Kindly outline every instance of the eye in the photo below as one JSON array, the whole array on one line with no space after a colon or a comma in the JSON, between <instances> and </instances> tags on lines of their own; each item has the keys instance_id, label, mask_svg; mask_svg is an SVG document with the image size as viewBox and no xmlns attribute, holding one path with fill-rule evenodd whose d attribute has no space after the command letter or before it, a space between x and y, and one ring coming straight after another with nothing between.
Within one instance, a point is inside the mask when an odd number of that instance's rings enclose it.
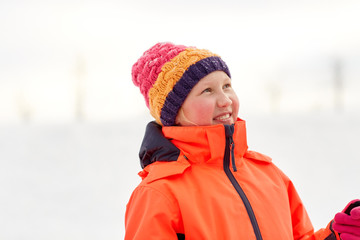
<instances>
[{"instance_id":1,"label":"eye","mask_svg":"<svg viewBox=\"0 0 360 240\"><path fill-rule=\"evenodd\" d=\"M223 87L224 89L229 88L231 88L231 84L229 83L225 84Z\"/></svg>"},{"instance_id":2,"label":"eye","mask_svg":"<svg viewBox=\"0 0 360 240\"><path fill-rule=\"evenodd\" d=\"M208 93L212 92L211 88L207 88L203 90L202 93Z\"/></svg>"}]
</instances>

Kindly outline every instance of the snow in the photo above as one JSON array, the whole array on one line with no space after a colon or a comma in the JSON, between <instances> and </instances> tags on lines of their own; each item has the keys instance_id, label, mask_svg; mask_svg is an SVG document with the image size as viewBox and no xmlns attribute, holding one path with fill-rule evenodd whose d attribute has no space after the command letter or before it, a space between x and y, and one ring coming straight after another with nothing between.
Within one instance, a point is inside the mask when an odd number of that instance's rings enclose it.
<instances>
[{"instance_id":1,"label":"snow","mask_svg":"<svg viewBox=\"0 0 360 240\"><path fill-rule=\"evenodd\" d=\"M0 239L89 239L122 239L124 235L124 216L126 204L132 191L140 181L137 172L141 170L137 155L145 127L150 118L146 116L137 119L110 123L54 124L0 125L0 227ZM352 113L337 114L333 113L314 113L303 115L287 115L275 114L242 116L247 122L247 129L249 149L261 152L272 157L274 162L292 179L307 209L316 229L326 226L336 212L340 211L351 199L360 198L360 166L359 155L360 115Z\"/></svg>"}]
</instances>

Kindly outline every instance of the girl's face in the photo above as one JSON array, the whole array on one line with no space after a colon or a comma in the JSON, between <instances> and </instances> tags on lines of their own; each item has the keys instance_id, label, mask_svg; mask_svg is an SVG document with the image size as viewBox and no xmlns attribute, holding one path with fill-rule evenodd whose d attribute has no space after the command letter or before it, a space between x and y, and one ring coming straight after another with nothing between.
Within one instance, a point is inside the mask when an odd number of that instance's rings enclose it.
<instances>
[{"instance_id":1,"label":"girl's face","mask_svg":"<svg viewBox=\"0 0 360 240\"><path fill-rule=\"evenodd\" d=\"M233 124L237 119L239 107L239 101L236 94L233 89L231 84L231 80L225 72L221 71L214 71L203 78L195 85L185 100L176 118L176 123L183 126L200 125L199 126L221 124Z\"/></svg>"}]
</instances>

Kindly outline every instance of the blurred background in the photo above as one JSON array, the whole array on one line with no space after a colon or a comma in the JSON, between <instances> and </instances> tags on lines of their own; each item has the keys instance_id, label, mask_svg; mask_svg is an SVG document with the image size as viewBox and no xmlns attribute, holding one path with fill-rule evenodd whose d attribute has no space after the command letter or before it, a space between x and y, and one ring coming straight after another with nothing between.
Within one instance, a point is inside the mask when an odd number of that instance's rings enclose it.
<instances>
[{"instance_id":1,"label":"blurred background","mask_svg":"<svg viewBox=\"0 0 360 240\"><path fill-rule=\"evenodd\" d=\"M267 154L294 182L306 206L316 229L323 227L353 198L360 198L360 162L358 158L360 122L360 2L356 0L253 1L243 0L147 1L143 0L123 1L44 0L12 1L0 0L0 239L121 239L124 235L124 216L126 204L132 191L140 181L137 172L141 170L137 155L146 124L151 118L142 96L131 80L131 67L144 51L159 41L166 41L210 50L221 55L231 70L234 87L240 99L240 117L247 121L249 148Z\"/></svg>"}]
</instances>

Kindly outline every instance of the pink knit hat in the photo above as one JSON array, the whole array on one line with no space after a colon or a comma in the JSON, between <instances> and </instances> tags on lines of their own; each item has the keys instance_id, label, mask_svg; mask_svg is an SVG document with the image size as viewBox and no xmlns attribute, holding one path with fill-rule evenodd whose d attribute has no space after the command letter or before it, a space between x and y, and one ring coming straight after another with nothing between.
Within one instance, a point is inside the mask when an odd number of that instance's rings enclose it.
<instances>
[{"instance_id":1,"label":"pink knit hat","mask_svg":"<svg viewBox=\"0 0 360 240\"><path fill-rule=\"evenodd\" d=\"M188 47L181 45L175 45L171 43L158 43L146 51L145 51L138 61L132 66L132 79L134 84L139 87L141 92L145 99L146 104L152 115L159 124L166 126L175 125L175 119L180 108L189 93L199 80L214 71L220 70L223 71L230 77L230 73L226 64L219 56L204 49L198 49L194 47Z\"/></svg>"}]
</instances>

